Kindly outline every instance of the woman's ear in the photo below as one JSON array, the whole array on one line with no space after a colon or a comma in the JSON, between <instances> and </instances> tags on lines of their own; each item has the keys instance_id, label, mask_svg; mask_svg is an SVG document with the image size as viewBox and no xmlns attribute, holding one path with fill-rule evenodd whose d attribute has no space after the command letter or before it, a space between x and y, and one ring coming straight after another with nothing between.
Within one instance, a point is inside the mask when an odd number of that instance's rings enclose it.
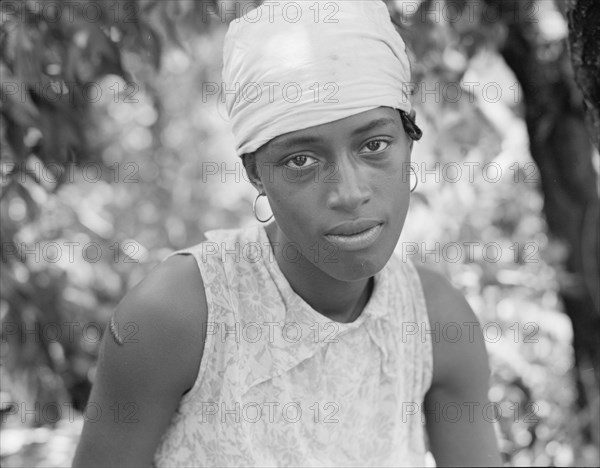
<instances>
[{"instance_id":1,"label":"woman's ear","mask_svg":"<svg viewBox=\"0 0 600 468\"><path fill-rule=\"evenodd\" d=\"M242 160L249 179L252 185L257 189L259 193L264 193L264 189L259 173L256 162L256 153L249 153L242 155Z\"/></svg>"}]
</instances>

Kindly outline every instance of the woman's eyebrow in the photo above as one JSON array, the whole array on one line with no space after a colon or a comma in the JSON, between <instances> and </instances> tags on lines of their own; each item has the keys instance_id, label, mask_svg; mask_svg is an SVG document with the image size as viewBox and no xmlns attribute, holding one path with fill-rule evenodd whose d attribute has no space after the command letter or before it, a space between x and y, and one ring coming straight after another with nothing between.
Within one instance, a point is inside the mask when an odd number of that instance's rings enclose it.
<instances>
[{"instance_id":1,"label":"woman's eyebrow","mask_svg":"<svg viewBox=\"0 0 600 468\"><path fill-rule=\"evenodd\" d=\"M296 145L308 144L317 143L323 140L319 137L304 135L306 136L291 137L282 137L276 141L271 144L271 149L285 148Z\"/></svg>"},{"instance_id":2,"label":"woman's eyebrow","mask_svg":"<svg viewBox=\"0 0 600 468\"><path fill-rule=\"evenodd\" d=\"M388 118L383 117L378 119L377 119L370 122L365 125L354 130L353 133L357 134L360 133L364 133L381 126L393 124L393 125L397 125L396 119Z\"/></svg>"},{"instance_id":3,"label":"woman's eyebrow","mask_svg":"<svg viewBox=\"0 0 600 468\"><path fill-rule=\"evenodd\" d=\"M320 137L308 135L294 137L292 136L287 137L283 136L276 141L272 142L271 149L276 150L280 148L285 148L296 145L310 144L319 143L323 139ZM353 130L352 134L358 134L367 132L375 128L387 125L397 125L396 120L387 117L383 117L371 121L363 126Z\"/></svg>"}]
</instances>

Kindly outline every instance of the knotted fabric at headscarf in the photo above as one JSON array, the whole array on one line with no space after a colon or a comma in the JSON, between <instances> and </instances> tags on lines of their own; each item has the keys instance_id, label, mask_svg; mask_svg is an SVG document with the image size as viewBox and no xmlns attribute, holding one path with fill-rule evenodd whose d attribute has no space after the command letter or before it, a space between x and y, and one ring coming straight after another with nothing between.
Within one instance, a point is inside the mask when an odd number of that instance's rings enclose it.
<instances>
[{"instance_id":1,"label":"knotted fabric at headscarf","mask_svg":"<svg viewBox=\"0 0 600 468\"><path fill-rule=\"evenodd\" d=\"M411 72L405 44L392 22L387 7L382 0L327 0L271 1L267 0L258 8L247 11L244 15L230 23L225 39L222 93L231 123L238 156L253 152L272 139L283 134L334 121L383 106L400 109L408 113L412 108L407 93Z\"/></svg>"}]
</instances>

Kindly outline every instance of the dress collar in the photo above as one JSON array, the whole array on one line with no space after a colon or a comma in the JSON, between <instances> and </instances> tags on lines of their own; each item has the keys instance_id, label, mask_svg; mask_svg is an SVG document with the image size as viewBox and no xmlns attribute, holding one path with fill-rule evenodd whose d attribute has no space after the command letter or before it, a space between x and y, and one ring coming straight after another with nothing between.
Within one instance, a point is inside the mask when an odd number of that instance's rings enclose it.
<instances>
[{"instance_id":1,"label":"dress collar","mask_svg":"<svg viewBox=\"0 0 600 468\"><path fill-rule=\"evenodd\" d=\"M364 329L380 349L384 357L382 363L382 371L391 376L396 375L396 367L393 363L394 350L399 345L390 330L389 321L393 320L392 314L402 313L405 298L401 291L394 288L399 267L392 258L382 270L374 276L374 287L368 302L360 315L354 322L348 323L335 322L316 311L294 291L277 263L264 225L256 225L240 230L215 230L204 233L207 239L226 243L229 249L233 247L229 242L256 243L261 253L260 258L256 264L262 271L253 274L265 275L271 278L281 301L280 305L260 311L264 320L282 325L293 325L287 334L277 332L272 335L263 332L259 341L239 340L239 360L237 369L240 386L238 391L244 393L254 386L283 374L313 356L321 349L337 342L340 337L353 330ZM232 268L230 274L235 276L241 274L234 264L224 264L225 269ZM241 320L250 317L261 323L255 315L242 314ZM235 281L244 279L236 277Z\"/></svg>"}]
</instances>

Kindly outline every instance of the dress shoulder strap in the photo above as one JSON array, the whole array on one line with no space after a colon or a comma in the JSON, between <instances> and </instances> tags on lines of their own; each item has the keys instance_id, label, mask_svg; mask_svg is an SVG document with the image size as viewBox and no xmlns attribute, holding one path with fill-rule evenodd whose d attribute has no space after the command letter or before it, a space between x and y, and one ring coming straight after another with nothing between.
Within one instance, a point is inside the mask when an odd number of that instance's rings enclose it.
<instances>
[{"instance_id":1,"label":"dress shoulder strap","mask_svg":"<svg viewBox=\"0 0 600 468\"><path fill-rule=\"evenodd\" d=\"M398 324L401 328L401 336L403 341L411 344L412 360L421 371L419 381L413 383L423 395L430 388L433 375L433 355L432 332L426 304L425 294L419 273L413 261L408 257L404 262L399 254L395 253L390 260L392 269L397 274L396 281L403 297L401 302L406 305L406 311L402 314L394 314L402 323Z\"/></svg>"}]
</instances>

